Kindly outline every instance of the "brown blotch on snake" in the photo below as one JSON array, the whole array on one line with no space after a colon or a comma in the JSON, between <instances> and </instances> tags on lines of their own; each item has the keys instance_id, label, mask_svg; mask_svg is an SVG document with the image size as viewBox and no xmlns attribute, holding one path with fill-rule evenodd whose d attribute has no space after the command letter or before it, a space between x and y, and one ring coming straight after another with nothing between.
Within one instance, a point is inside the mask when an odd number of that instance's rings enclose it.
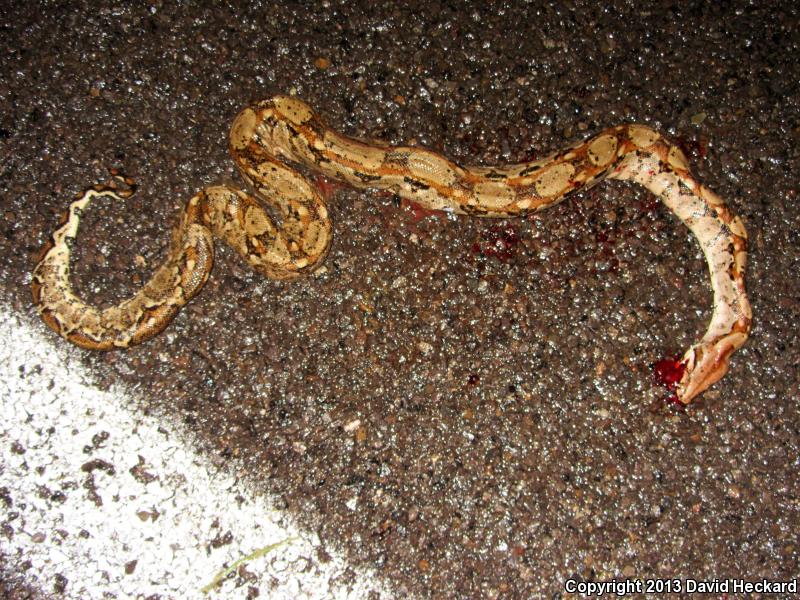
<instances>
[{"instance_id":1,"label":"brown blotch on snake","mask_svg":"<svg viewBox=\"0 0 800 600\"><path fill-rule=\"evenodd\" d=\"M750 331L752 314L745 290L746 232L742 221L728 210L721 199L692 176L683 152L652 129L639 125L624 125L608 129L583 142L540 161L497 167L463 167L430 150L357 141L331 130L302 100L280 96L248 106L236 118L230 132L230 151L243 176L256 192L257 198L230 186L210 186L189 200L177 226L167 260L135 295L119 304L101 310L78 299L70 284L70 251L83 209L97 196L120 198L124 194L113 188L97 186L84 192L71 205L64 220L48 242L32 275L33 300L45 323L62 337L82 347L97 350L129 347L155 336L203 286L212 267L214 238L221 239L235 249L254 269L273 279L293 279L316 268L325 259L333 231L323 195L290 165L297 164L356 187L389 190L428 209L491 217L513 217L544 209L562 200L569 192L590 186L605 178L635 181L654 193L696 236L707 260L714 297L713 313L706 334L686 351L681 361L684 371L674 393L685 404L721 378L727 372L730 355L744 343ZM276 222L260 203L269 204L280 219Z\"/></svg>"}]
</instances>

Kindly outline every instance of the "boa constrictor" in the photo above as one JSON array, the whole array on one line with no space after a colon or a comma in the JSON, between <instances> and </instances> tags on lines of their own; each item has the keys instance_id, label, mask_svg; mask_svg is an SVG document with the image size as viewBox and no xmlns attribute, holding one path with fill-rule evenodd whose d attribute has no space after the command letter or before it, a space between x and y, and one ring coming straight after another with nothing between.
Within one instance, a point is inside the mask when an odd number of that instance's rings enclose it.
<instances>
[{"instance_id":1,"label":"boa constrictor","mask_svg":"<svg viewBox=\"0 0 800 600\"><path fill-rule=\"evenodd\" d=\"M426 149L360 142L331 130L306 104L296 98L279 96L247 107L235 118L230 135L230 151L245 179L280 218L277 223L255 198L238 189L222 186L208 187L189 200L183 212L167 260L137 294L122 303L101 310L80 300L70 285L70 253L83 209L97 196L121 197L114 188L97 186L84 192L71 205L61 225L48 242L32 275L33 301L46 324L69 341L88 349L103 350L134 345L155 336L205 284L212 266L214 238L220 238L240 253L253 268L273 279L291 279L315 269L325 257L333 234L323 195L289 165L300 165L357 187L385 189L429 209L489 217L515 217L551 206L571 191L586 188L605 178L636 181L655 194L697 237L708 262L715 304L708 331L683 356L673 389L678 400L685 404L726 374L730 355L746 341L751 323L751 309L745 292L746 232L741 220L732 214L719 197L692 176L683 152L649 127L630 124L610 128L585 141L537 161L501 167L462 167Z\"/></svg>"}]
</instances>

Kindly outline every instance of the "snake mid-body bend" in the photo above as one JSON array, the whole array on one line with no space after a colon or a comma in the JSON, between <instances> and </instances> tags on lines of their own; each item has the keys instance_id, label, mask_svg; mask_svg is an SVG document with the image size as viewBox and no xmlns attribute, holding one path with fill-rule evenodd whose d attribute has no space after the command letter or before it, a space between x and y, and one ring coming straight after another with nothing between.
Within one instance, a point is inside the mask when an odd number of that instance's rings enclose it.
<instances>
[{"instance_id":1,"label":"snake mid-body bend","mask_svg":"<svg viewBox=\"0 0 800 600\"><path fill-rule=\"evenodd\" d=\"M222 186L208 187L189 200L181 216L167 260L132 298L103 310L86 304L74 292L70 283L70 255L82 210L97 196L120 197L113 189L98 186L83 193L71 204L63 222L44 249L32 276L33 299L45 323L66 339L84 348L100 350L131 346L155 336L203 286L212 267L214 238L222 239L240 253L253 268L273 279L290 279L315 269L326 256L333 232L323 196L289 164L301 165L357 187L386 189L430 209L487 217L515 217L551 206L573 190L583 189L605 178L636 181L655 194L696 236L707 259L714 296L713 314L705 335L686 352L681 362L682 375L674 389L678 399L685 404L723 376L728 369L729 356L747 340L751 322L751 309L745 292L746 234L742 221L728 210L720 198L691 175L684 153L652 129L638 125L620 125L538 161L501 167L462 167L433 152L421 148L391 146L377 142L364 143L334 132L304 103L292 97L276 97L245 108L236 118L230 133L230 150L241 172L261 200L269 204L281 218L276 222L255 198L238 189Z\"/></svg>"}]
</instances>

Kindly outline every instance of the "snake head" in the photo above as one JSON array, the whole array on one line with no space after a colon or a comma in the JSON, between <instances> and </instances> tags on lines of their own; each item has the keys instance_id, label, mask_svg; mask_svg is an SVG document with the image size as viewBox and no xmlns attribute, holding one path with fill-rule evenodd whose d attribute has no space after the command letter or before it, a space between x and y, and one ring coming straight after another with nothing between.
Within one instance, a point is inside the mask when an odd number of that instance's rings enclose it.
<instances>
[{"instance_id":1,"label":"snake head","mask_svg":"<svg viewBox=\"0 0 800 600\"><path fill-rule=\"evenodd\" d=\"M686 353L681 361L685 368L683 375L675 390L676 397L682 404L688 404L694 398L722 378L728 370L730 355L737 349L742 346L747 338L746 332L734 331L714 340L700 342L692 346Z\"/></svg>"}]
</instances>

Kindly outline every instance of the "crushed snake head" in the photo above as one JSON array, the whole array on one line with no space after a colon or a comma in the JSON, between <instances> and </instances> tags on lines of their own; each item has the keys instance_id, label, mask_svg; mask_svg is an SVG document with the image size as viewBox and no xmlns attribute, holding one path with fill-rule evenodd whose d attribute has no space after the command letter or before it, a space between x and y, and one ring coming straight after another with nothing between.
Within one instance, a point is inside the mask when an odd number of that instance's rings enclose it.
<instances>
[{"instance_id":1,"label":"crushed snake head","mask_svg":"<svg viewBox=\"0 0 800 600\"><path fill-rule=\"evenodd\" d=\"M238 252L254 269L272 279L292 279L312 271L324 260L333 236L325 197L294 168L298 165L356 187L384 189L428 209L482 217L515 217L541 210L561 201L569 192L587 188L607 178L634 181L654 193L696 236L707 260L714 297L713 311L707 331L681 358L682 375L674 389L677 399L685 405L726 374L731 354L747 341L752 317L744 283L747 235L742 221L731 213L719 197L693 177L683 152L659 133L643 125L627 124L607 129L586 140L537 161L494 167L461 166L436 153L422 148L362 142L334 131L305 103L293 97L279 96L250 105L238 114L231 129L229 149L253 195L225 185L206 188L190 199L182 212L167 259L146 284L128 300L101 310L80 300L70 284L70 255L82 213L94 198L125 196L115 187L96 186L83 192L70 206L64 220L47 243L32 274L33 303L46 324L65 339L86 349L101 350L130 347L157 335L205 284L212 267L214 239L222 240ZM264 203L280 218L276 221Z\"/></svg>"}]
</instances>

